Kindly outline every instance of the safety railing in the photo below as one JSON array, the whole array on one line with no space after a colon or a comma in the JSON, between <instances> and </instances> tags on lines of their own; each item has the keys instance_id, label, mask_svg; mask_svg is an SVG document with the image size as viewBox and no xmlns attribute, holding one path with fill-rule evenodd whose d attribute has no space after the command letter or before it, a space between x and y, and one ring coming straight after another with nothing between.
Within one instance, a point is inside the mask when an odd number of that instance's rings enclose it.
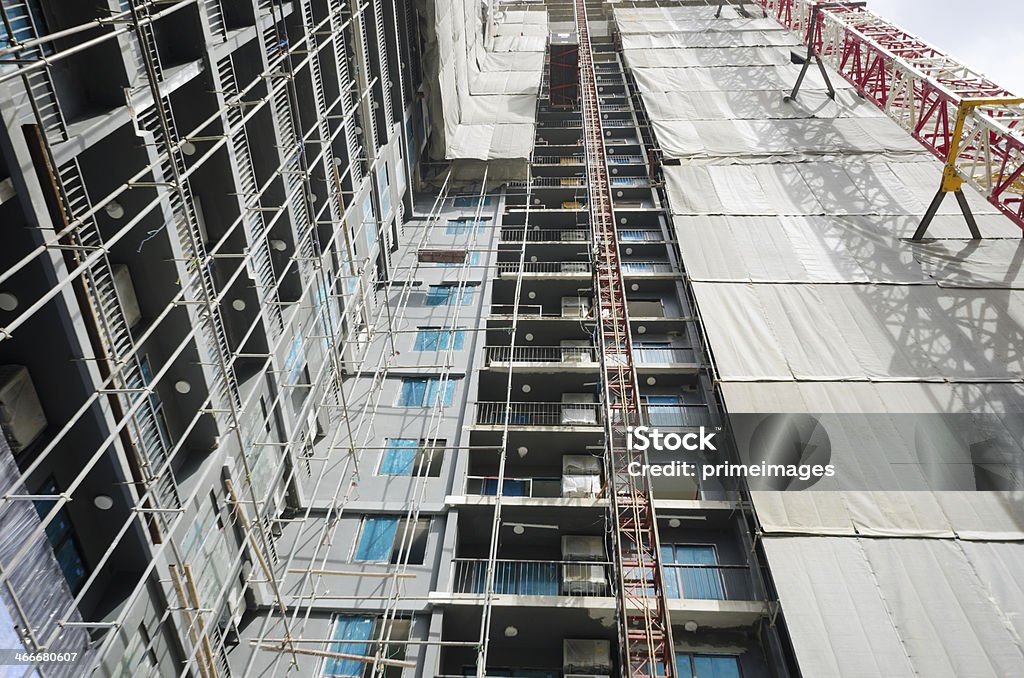
<instances>
[{"instance_id":1,"label":"safety railing","mask_svg":"<svg viewBox=\"0 0 1024 678\"><path fill-rule=\"evenodd\" d=\"M499 273L549 274L589 274L592 269L589 261L557 261L555 262L499 262L497 265Z\"/></svg>"},{"instance_id":2,"label":"safety railing","mask_svg":"<svg viewBox=\"0 0 1024 678\"><path fill-rule=\"evenodd\" d=\"M503 496L510 497L555 498L561 497L562 479L558 477L550 478L525 478L507 477L500 479L496 476L467 476L466 483L466 494L480 496L496 496L500 485Z\"/></svg>"},{"instance_id":3,"label":"safety railing","mask_svg":"<svg viewBox=\"0 0 1024 678\"><path fill-rule=\"evenodd\" d=\"M664 241L664 234L659 230L647 230L637 229L623 230L621 229L618 231L619 241L623 243L628 242L655 242Z\"/></svg>"},{"instance_id":4,"label":"safety railing","mask_svg":"<svg viewBox=\"0 0 1024 678\"><path fill-rule=\"evenodd\" d=\"M581 177L535 177L528 181L512 181L508 182L509 186L515 188L525 188L529 187L536 188L540 187L547 188L582 188L586 186L585 178Z\"/></svg>"},{"instance_id":5,"label":"safety railing","mask_svg":"<svg viewBox=\"0 0 1024 678\"><path fill-rule=\"evenodd\" d=\"M622 261L620 263L623 274L671 273L675 272L672 264L667 262Z\"/></svg>"},{"instance_id":6,"label":"safety railing","mask_svg":"<svg viewBox=\"0 0 1024 678\"><path fill-rule=\"evenodd\" d=\"M501 241L506 242L584 242L589 241L591 235L589 229L545 229L503 228L501 232Z\"/></svg>"},{"instance_id":7,"label":"safety railing","mask_svg":"<svg viewBox=\"0 0 1024 678\"><path fill-rule=\"evenodd\" d=\"M485 347L486 357L488 364L499 363L549 363L574 364L593 364L595 360L594 348L587 346L515 346L495 345Z\"/></svg>"},{"instance_id":8,"label":"safety railing","mask_svg":"<svg viewBox=\"0 0 1024 678\"><path fill-rule=\"evenodd\" d=\"M598 562L527 560L511 560L499 559L494 562L492 591L497 594L517 595L587 597L606 597L610 595L608 576L610 562ZM456 558L454 564L453 593L472 594L484 594L487 589L489 562L485 559L468 559Z\"/></svg>"},{"instance_id":9,"label":"safety railing","mask_svg":"<svg viewBox=\"0 0 1024 678\"><path fill-rule=\"evenodd\" d=\"M476 423L482 425L545 426L600 426L602 422L599 404L585 403L537 402L515 402L511 403L482 401L477 403L476 414Z\"/></svg>"},{"instance_id":10,"label":"safety railing","mask_svg":"<svg viewBox=\"0 0 1024 678\"><path fill-rule=\"evenodd\" d=\"M538 155L533 158L533 164L538 165L582 165L584 161L583 155Z\"/></svg>"},{"instance_id":11,"label":"safety railing","mask_svg":"<svg viewBox=\"0 0 1024 678\"><path fill-rule=\"evenodd\" d=\"M633 351L634 360L638 365L665 364L691 364L697 362L696 353L693 349L687 348L661 348L639 347L634 346Z\"/></svg>"},{"instance_id":12,"label":"safety railing","mask_svg":"<svg viewBox=\"0 0 1024 678\"><path fill-rule=\"evenodd\" d=\"M663 428L693 428L712 425L709 408L705 405L662 404L649 402L645 402L644 409L646 422L649 426Z\"/></svg>"},{"instance_id":13,"label":"safety railing","mask_svg":"<svg viewBox=\"0 0 1024 678\"><path fill-rule=\"evenodd\" d=\"M680 564L663 562L664 584L666 596L670 599L713 600L757 600L762 597L754 593L752 570L745 565L697 564Z\"/></svg>"}]
</instances>

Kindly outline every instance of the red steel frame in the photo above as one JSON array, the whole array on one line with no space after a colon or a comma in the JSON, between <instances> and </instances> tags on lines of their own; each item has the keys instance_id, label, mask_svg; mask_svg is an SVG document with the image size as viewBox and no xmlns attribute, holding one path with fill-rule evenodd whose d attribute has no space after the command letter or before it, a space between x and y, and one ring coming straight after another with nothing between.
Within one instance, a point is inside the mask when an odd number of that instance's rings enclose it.
<instances>
[{"instance_id":1,"label":"red steel frame","mask_svg":"<svg viewBox=\"0 0 1024 678\"><path fill-rule=\"evenodd\" d=\"M916 37L861 6L846 5L840 2L815 2L811 0L753 0L766 12L799 34L863 96L888 114L931 152L949 165L949 171L980 190L992 204L1024 230L1024 107L1015 95ZM962 138L954 138L958 116L963 116Z\"/></svg>"},{"instance_id":2,"label":"red steel frame","mask_svg":"<svg viewBox=\"0 0 1024 678\"><path fill-rule=\"evenodd\" d=\"M592 50L584 0L575 0L576 22L579 40L580 86L589 195L588 205L594 241L595 287L597 322L600 331L606 438L606 465L608 469L618 590L617 594L623 670L621 675L630 677L651 676L675 677L674 652L659 559L659 545L648 477L631 475L628 470L632 462L646 463L643 452L629 449L627 442L628 427L641 424L638 381L634 367L624 285L619 258L619 246L611 195Z\"/></svg>"}]
</instances>

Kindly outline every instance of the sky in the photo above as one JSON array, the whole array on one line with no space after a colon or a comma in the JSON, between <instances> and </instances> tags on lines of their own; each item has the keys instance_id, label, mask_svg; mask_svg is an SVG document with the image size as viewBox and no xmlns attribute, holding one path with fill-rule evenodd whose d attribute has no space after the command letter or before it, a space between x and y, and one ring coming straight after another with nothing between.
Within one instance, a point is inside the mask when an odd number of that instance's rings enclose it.
<instances>
[{"instance_id":1,"label":"sky","mask_svg":"<svg viewBox=\"0 0 1024 678\"><path fill-rule=\"evenodd\" d=\"M1000 85L1019 95L1024 97L1024 0L868 0L868 8L902 27L910 33L920 37L964 64L986 75Z\"/></svg>"}]
</instances>

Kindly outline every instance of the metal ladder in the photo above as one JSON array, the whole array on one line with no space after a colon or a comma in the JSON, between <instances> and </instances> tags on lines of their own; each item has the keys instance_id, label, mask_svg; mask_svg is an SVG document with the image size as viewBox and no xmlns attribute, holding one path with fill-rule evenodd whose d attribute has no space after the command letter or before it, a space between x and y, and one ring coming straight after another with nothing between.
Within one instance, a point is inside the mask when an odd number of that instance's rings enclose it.
<instances>
[{"instance_id":1,"label":"metal ladder","mask_svg":"<svg viewBox=\"0 0 1024 678\"><path fill-rule=\"evenodd\" d=\"M632 462L644 462L644 453L628 449L627 428L642 423L638 383L632 356L632 346L606 156L596 78L585 0L575 0L575 17L579 41L580 97L582 102L589 210L594 241L593 253L594 281L604 391L606 462L609 473L613 539L617 576L617 597L623 676L675 676L674 653L659 560L659 545L649 483L646 475L634 476L628 470Z\"/></svg>"},{"instance_id":2,"label":"metal ladder","mask_svg":"<svg viewBox=\"0 0 1024 678\"><path fill-rule=\"evenodd\" d=\"M144 391L147 385L139 364L129 326L115 285L113 270L106 253L89 266L83 276L89 302L97 318L100 337L109 365L112 378L111 388L115 389L122 408L127 412L143 397L144 402L131 417L128 428L135 450L128 450L135 456L147 488L153 488L153 502L162 508L179 508L180 500L176 483L168 463L169 457L167 444L161 432L152 399ZM92 207L77 159L73 159L57 170L63 208L68 221L73 221ZM76 249L75 256L80 262L89 254L103 248L103 239L96 220L92 216L82 219L80 226L69 235ZM168 514L157 512L157 519L166 528L169 521Z\"/></svg>"},{"instance_id":3,"label":"metal ladder","mask_svg":"<svg viewBox=\"0 0 1024 678\"><path fill-rule=\"evenodd\" d=\"M267 228L259 197L259 189L251 157L251 152L247 131L244 125L244 114L237 101L239 93L230 54L216 65L226 103L225 112L227 127L230 131L229 142L238 166L241 183L240 188L243 213L242 217L248 244L253 253L249 261L249 269L256 283L262 311L267 319L270 336L276 339L283 330L283 320L277 292L277 279L273 267L267 236Z\"/></svg>"}]
</instances>

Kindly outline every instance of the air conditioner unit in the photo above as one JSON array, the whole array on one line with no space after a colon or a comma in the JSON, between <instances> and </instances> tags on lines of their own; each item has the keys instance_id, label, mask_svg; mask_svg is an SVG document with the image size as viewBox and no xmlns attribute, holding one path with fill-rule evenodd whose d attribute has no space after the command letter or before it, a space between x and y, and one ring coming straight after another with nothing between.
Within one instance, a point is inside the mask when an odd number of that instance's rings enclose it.
<instances>
[{"instance_id":1,"label":"air conditioner unit","mask_svg":"<svg viewBox=\"0 0 1024 678\"><path fill-rule=\"evenodd\" d=\"M563 563L562 568L562 594L567 595L590 595L594 596L607 594L608 589L605 566L598 564L582 563Z\"/></svg>"},{"instance_id":2,"label":"air conditioner unit","mask_svg":"<svg viewBox=\"0 0 1024 678\"><path fill-rule=\"evenodd\" d=\"M600 475L602 468L602 463L599 458L588 454L567 454L562 456L562 471L563 475Z\"/></svg>"},{"instance_id":3,"label":"air conditioner unit","mask_svg":"<svg viewBox=\"0 0 1024 678\"><path fill-rule=\"evenodd\" d=\"M563 639L563 672L564 678L570 678L570 676L608 676L612 675L611 646L610 641L593 639Z\"/></svg>"},{"instance_id":4,"label":"air conditioner unit","mask_svg":"<svg viewBox=\"0 0 1024 678\"><path fill-rule=\"evenodd\" d=\"M127 326L130 328L137 324L141 317L141 312L132 278L127 265L117 264L112 266L114 286L122 308Z\"/></svg>"},{"instance_id":5,"label":"air conditioner unit","mask_svg":"<svg viewBox=\"0 0 1024 678\"><path fill-rule=\"evenodd\" d=\"M9 365L0 367L0 427L13 453L18 453L34 441L47 426L47 421L33 383L27 368L23 366Z\"/></svg>"},{"instance_id":6,"label":"air conditioner unit","mask_svg":"<svg viewBox=\"0 0 1024 678\"><path fill-rule=\"evenodd\" d=\"M564 363L587 364L594 364L592 346L589 340L560 340L561 354L561 361Z\"/></svg>"},{"instance_id":7,"label":"air conditioner unit","mask_svg":"<svg viewBox=\"0 0 1024 678\"><path fill-rule=\"evenodd\" d=\"M561 495L564 498L592 498L597 497L601 490L601 477L598 475L563 475Z\"/></svg>"},{"instance_id":8,"label":"air conditioner unit","mask_svg":"<svg viewBox=\"0 0 1024 678\"><path fill-rule=\"evenodd\" d=\"M561 241L571 241L578 242L587 240L587 232L583 230L567 230L561 232Z\"/></svg>"},{"instance_id":9,"label":"air conditioner unit","mask_svg":"<svg viewBox=\"0 0 1024 678\"><path fill-rule=\"evenodd\" d=\"M561 314L563 318L587 318L590 314L590 299L585 297L571 296L567 296L561 298Z\"/></svg>"},{"instance_id":10,"label":"air conditioner unit","mask_svg":"<svg viewBox=\"0 0 1024 678\"><path fill-rule=\"evenodd\" d=\"M573 561L602 561L606 560L604 538L600 536L582 535L562 535L562 560Z\"/></svg>"},{"instance_id":11,"label":"air conditioner unit","mask_svg":"<svg viewBox=\"0 0 1024 678\"><path fill-rule=\"evenodd\" d=\"M592 394L564 393L562 397L561 425L593 425L597 423L596 397Z\"/></svg>"}]
</instances>

